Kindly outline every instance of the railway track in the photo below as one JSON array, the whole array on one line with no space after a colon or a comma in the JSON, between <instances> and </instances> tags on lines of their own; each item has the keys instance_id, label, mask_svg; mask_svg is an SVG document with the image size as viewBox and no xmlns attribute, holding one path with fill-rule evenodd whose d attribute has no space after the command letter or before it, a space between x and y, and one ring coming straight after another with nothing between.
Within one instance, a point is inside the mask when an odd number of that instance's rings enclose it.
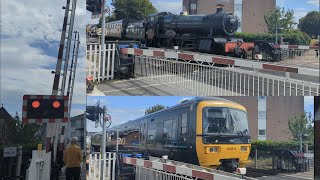
<instances>
[{"instance_id":1,"label":"railway track","mask_svg":"<svg viewBox=\"0 0 320 180\"><path fill-rule=\"evenodd\" d=\"M278 170L266 169L257 169L249 167L247 167L247 172L246 176L255 178L259 177L268 176L273 176L277 175L283 171Z\"/></svg>"}]
</instances>

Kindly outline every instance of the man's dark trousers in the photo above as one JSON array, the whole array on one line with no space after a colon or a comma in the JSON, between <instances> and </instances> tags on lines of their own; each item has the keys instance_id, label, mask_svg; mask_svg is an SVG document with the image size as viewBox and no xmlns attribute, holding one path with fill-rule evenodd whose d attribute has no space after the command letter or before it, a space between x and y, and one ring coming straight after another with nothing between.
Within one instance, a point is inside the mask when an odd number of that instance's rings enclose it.
<instances>
[{"instance_id":1,"label":"man's dark trousers","mask_svg":"<svg viewBox=\"0 0 320 180\"><path fill-rule=\"evenodd\" d=\"M66 180L80 180L80 178L81 168L79 167L73 167L71 168L66 168Z\"/></svg>"}]
</instances>

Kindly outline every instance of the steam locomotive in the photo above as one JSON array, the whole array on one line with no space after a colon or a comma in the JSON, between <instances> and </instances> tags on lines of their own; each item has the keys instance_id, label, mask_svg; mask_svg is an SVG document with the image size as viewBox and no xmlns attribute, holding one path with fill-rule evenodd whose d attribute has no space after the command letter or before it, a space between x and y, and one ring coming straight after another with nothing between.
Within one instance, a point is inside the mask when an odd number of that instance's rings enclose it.
<instances>
[{"instance_id":1,"label":"steam locomotive","mask_svg":"<svg viewBox=\"0 0 320 180\"><path fill-rule=\"evenodd\" d=\"M109 129L107 133L107 151L115 150L118 142L119 151L130 150L145 153L152 156L159 156L168 155L169 159L185 162L211 168L217 168L223 170L232 172L238 167L243 167L249 163L248 157L251 149L250 136L246 109L241 105L231 101L220 98L210 97L201 97L187 100L175 106L164 109ZM101 133L96 133L91 138L91 143L92 147L98 150L102 141Z\"/></svg>"},{"instance_id":2,"label":"steam locomotive","mask_svg":"<svg viewBox=\"0 0 320 180\"><path fill-rule=\"evenodd\" d=\"M223 5L219 4L216 13L208 15L188 15L184 13L177 15L167 12L162 12L150 14L145 21L126 19L106 23L106 39L137 40L149 47L162 47L173 48L174 46L178 46L183 49L185 49L207 53L211 53L221 55L233 56L242 58L246 58L248 51L253 49L254 43L242 42L244 40L234 37L239 25L238 17L232 13L226 13L223 8Z\"/></svg>"}]
</instances>

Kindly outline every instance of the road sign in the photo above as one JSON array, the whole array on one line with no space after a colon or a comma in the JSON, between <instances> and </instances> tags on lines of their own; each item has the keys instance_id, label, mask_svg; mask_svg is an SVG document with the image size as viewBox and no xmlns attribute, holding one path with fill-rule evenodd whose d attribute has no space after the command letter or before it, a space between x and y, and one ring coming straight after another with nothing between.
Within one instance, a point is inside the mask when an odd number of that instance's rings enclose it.
<instances>
[{"instance_id":1,"label":"road sign","mask_svg":"<svg viewBox=\"0 0 320 180\"><path fill-rule=\"evenodd\" d=\"M63 96L41 95L24 95L23 98L22 117L22 121L24 124L29 123L55 123L56 121L67 122L68 122L68 98L67 96Z\"/></svg>"},{"instance_id":2,"label":"road sign","mask_svg":"<svg viewBox=\"0 0 320 180\"><path fill-rule=\"evenodd\" d=\"M111 116L108 114L106 114L105 120L108 121L110 121L111 120Z\"/></svg>"},{"instance_id":3,"label":"road sign","mask_svg":"<svg viewBox=\"0 0 320 180\"><path fill-rule=\"evenodd\" d=\"M16 157L17 153L17 147L4 147L4 150L3 157Z\"/></svg>"}]
</instances>

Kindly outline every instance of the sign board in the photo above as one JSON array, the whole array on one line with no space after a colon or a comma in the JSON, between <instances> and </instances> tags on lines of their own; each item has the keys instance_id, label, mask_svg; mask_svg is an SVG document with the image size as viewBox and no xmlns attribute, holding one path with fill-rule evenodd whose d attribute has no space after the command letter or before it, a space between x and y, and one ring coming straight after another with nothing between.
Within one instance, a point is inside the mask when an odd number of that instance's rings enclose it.
<instances>
[{"instance_id":1,"label":"sign board","mask_svg":"<svg viewBox=\"0 0 320 180\"><path fill-rule=\"evenodd\" d=\"M16 157L17 155L17 147L4 147L4 150L3 157Z\"/></svg>"}]
</instances>

